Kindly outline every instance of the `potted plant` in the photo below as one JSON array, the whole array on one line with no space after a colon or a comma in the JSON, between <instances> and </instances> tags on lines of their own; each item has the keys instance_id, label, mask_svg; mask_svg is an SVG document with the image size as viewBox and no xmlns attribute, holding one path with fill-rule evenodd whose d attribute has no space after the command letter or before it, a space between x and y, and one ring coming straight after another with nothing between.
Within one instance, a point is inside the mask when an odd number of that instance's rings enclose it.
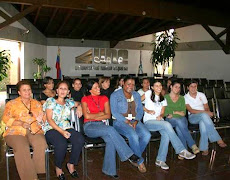
<instances>
[{"instance_id":1,"label":"potted plant","mask_svg":"<svg viewBox=\"0 0 230 180\"><path fill-rule=\"evenodd\" d=\"M4 78L8 77L8 74L7 73L10 68L11 61L10 60L10 56L7 50L2 50L4 51L0 51L0 80L1 82ZM5 125L3 121L1 121L0 124L0 136L5 130Z\"/></svg>"},{"instance_id":2,"label":"potted plant","mask_svg":"<svg viewBox=\"0 0 230 180\"><path fill-rule=\"evenodd\" d=\"M32 62L38 66L37 69L38 71L35 73L33 73L34 80L44 78L47 72L51 70L51 67L48 67L46 63L46 60L43 58L35 58L31 61L34 61Z\"/></svg>"},{"instance_id":3,"label":"potted plant","mask_svg":"<svg viewBox=\"0 0 230 180\"><path fill-rule=\"evenodd\" d=\"M8 76L7 73L8 69L9 71L11 60L10 62L9 56L10 58L9 52L8 54L7 50L2 50L4 51L0 51L0 81L1 81Z\"/></svg>"},{"instance_id":4,"label":"potted plant","mask_svg":"<svg viewBox=\"0 0 230 180\"><path fill-rule=\"evenodd\" d=\"M162 76L164 77L165 70L169 65L170 61L174 61L173 60L175 56L175 50L178 44L175 40L179 40L175 31L171 32L170 30L165 30L167 31L164 31L156 37L155 41L151 44L154 46L151 58L151 62L156 69L157 70L157 74L159 74L158 65L162 65L163 70L163 74Z\"/></svg>"}]
</instances>

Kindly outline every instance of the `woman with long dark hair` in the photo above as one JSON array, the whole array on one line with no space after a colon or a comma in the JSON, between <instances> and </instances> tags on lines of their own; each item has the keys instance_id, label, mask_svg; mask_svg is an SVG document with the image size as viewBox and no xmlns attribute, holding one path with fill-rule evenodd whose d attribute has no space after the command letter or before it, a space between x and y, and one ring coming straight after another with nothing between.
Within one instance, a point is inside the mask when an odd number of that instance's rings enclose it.
<instances>
[{"instance_id":1,"label":"woman with long dark hair","mask_svg":"<svg viewBox=\"0 0 230 180\"><path fill-rule=\"evenodd\" d=\"M156 159L155 164L163 169L169 169L169 167L166 163L166 159L167 155L169 142L171 142L176 152L176 154L179 154L179 157L187 159L191 159L195 158L195 155L188 152L176 134L171 125L171 124L163 119L164 115L165 108L167 105L167 103L161 93L162 89L162 85L159 81L155 81L153 85L151 90L150 90L145 93L145 111L144 118L143 118L145 126L150 130L148 131L159 131L161 135L161 138L160 147L158 151L158 154Z\"/></svg>"},{"instance_id":2,"label":"woman with long dark hair","mask_svg":"<svg viewBox=\"0 0 230 180\"><path fill-rule=\"evenodd\" d=\"M103 95L100 95L100 89L99 84L95 81L92 80L87 83L87 96L82 97L82 106L84 118L84 131L87 136L94 138L101 137L105 141L106 145L103 165L102 172L107 175L113 178L117 179L118 177L116 170L116 152L117 152L122 162L128 160L135 165L139 159L128 146L125 141L115 129L111 126L105 124L105 120L110 118L111 116L109 101L107 97Z\"/></svg>"}]
</instances>

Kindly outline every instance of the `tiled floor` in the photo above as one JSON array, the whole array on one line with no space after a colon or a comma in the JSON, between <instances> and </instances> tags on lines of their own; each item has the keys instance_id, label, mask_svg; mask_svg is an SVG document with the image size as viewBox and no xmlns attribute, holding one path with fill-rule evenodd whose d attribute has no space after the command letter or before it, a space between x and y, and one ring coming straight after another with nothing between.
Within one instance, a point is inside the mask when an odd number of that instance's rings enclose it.
<instances>
[{"instance_id":1,"label":"tiled floor","mask_svg":"<svg viewBox=\"0 0 230 180\"><path fill-rule=\"evenodd\" d=\"M142 174L138 171L136 167L132 166L129 162L120 162L118 173L120 180L125 180L129 179L136 180L183 180L187 179L194 180L224 180L230 179L230 166L229 162L230 148L221 149L217 146L217 152L215 160L212 167L209 164L210 156L204 157L200 154L193 160L178 160L176 156L174 156L173 150L170 148L167 160L168 165L170 166L170 170L166 171L159 168L154 165L154 161L156 156L156 151L159 144L156 142L151 144L151 153L150 160L146 167L147 167L147 173ZM102 164L103 160L103 148L100 149L94 149L88 151L88 176L83 176L82 171L82 161L80 160L77 170L79 171L80 177L79 179L96 180L101 180L112 179L107 177L101 173ZM6 179L6 170L4 152L4 143L1 139L0 142L1 147L0 154L0 179L2 180ZM15 165L14 158L10 158L10 179L15 180L19 179ZM55 179L53 159L53 155L51 153L50 158L50 163L51 179ZM230 138L229 140L230 131L227 132L224 138L230 146ZM67 176L67 179L71 179L65 168L64 170ZM68 160L68 153L66 158ZM40 179L46 179L44 177Z\"/></svg>"},{"instance_id":2,"label":"tiled floor","mask_svg":"<svg viewBox=\"0 0 230 180\"><path fill-rule=\"evenodd\" d=\"M167 163L170 167L170 170L166 171L156 167L154 163L159 144L158 142L151 143L151 148L150 159L146 166L147 168L147 172L143 174L139 172L137 168L133 166L128 162L119 162L118 174L121 180L187 180L185 179L194 180L230 180L230 164L229 160L230 152L230 129L225 131L221 129L220 133L229 146L224 149L217 147L216 157L212 166L211 167L209 163L210 159L210 155L205 157L200 154L193 160L178 160L173 151L170 147L167 159ZM88 167L88 176L83 176L82 171L82 162L81 159L77 167L80 177L79 179L90 180L107 180L112 179L102 174L101 170L103 161L104 149L99 147L98 149L88 150L88 159L87 163ZM4 141L0 138L0 180L6 180L6 166L4 152ZM18 175L14 161L14 158L10 158L10 180L18 180L20 179ZM50 173L51 179L56 179L54 171L54 165L53 156L54 155L50 154ZM64 169L67 179L72 179L70 175L68 174L66 169ZM69 155L68 153L66 158L67 160ZM45 179L45 177L41 177L40 179ZM3 107L1 105L0 112ZM210 151L212 147L210 144Z\"/></svg>"}]
</instances>

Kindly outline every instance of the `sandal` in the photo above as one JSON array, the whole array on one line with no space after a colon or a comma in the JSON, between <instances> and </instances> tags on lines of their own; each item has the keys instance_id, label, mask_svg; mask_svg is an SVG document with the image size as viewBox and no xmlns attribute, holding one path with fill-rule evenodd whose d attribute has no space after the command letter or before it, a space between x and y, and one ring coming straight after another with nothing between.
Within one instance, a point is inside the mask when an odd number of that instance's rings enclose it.
<instances>
[{"instance_id":1,"label":"sandal","mask_svg":"<svg viewBox=\"0 0 230 180\"><path fill-rule=\"evenodd\" d=\"M227 144L222 141L223 142L218 143L218 145L222 148L228 147L227 146Z\"/></svg>"},{"instance_id":2,"label":"sandal","mask_svg":"<svg viewBox=\"0 0 230 180\"><path fill-rule=\"evenodd\" d=\"M142 164L138 165L138 169L141 173L145 173L147 171L145 166L144 163L140 163Z\"/></svg>"},{"instance_id":3,"label":"sandal","mask_svg":"<svg viewBox=\"0 0 230 180\"><path fill-rule=\"evenodd\" d=\"M209 153L209 151L207 150L203 151L202 154L203 156L207 156Z\"/></svg>"}]
</instances>

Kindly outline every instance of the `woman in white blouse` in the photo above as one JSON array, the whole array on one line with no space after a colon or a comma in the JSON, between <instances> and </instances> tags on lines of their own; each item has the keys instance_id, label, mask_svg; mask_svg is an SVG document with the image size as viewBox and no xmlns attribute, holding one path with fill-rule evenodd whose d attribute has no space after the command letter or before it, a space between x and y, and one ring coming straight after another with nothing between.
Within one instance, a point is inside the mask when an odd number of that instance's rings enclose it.
<instances>
[{"instance_id":1,"label":"woman in white blouse","mask_svg":"<svg viewBox=\"0 0 230 180\"><path fill-rule=\"evenodd\" d=\"M165 163L168 150L168 147L170 140L176 152L179 156L179 157L187 159L191 159L195 158L195 155L187 151L186 149L176 134L170 123L166 121L163 120L164 114L165 106L167 106L167 103L161 93L162 89L162 85L160 82L156 81L152 86L152 90L148 90L145 94L145 112L143 120L144 120L144 123L149 130L150 131L159 131L161 135L161 139L160 146L157 157L155 163L155 164L163 169L169 169L169 166Z\"/></svg>"}]
</instances>

